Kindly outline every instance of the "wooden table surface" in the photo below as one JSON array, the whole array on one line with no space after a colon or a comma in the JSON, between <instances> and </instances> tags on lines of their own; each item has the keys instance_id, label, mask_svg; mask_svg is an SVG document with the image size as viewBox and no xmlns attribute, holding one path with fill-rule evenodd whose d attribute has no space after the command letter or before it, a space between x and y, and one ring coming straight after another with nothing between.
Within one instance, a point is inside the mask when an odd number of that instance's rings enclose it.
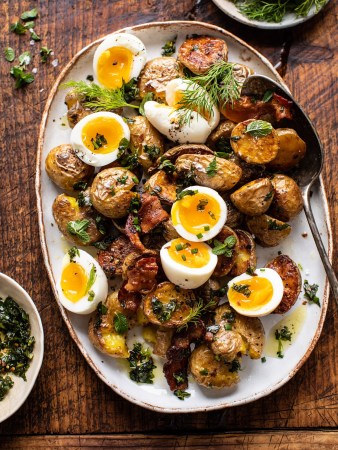
<instances>
[{"instance_id":1,"label":"wooden table surface","mask_svg":"<svg viewBox=\"0 0 338 450\"><path fill-rule=\"evenodd\" d=\"M0 270L16 279L32 296L40 312L45 332L45 355L43 365L35 386L22 408L0 426L0 445L2 449L27 448L137 448L141 449L172 448L196 449L203 448L246 448L279 449L338 448L338 407L337 308L331 299L324 328L318 343L308 360L290 382L273 394L248 405L207 413L169 415L151 412L131 404L109 389L92 371L73 342L63 321L52 293L40 250L34 185L36 148L40 120L48 93L58 74L76 52L92 41L121 27L146 22L177 19L204 21L221 26L245 40L276 64L280 62L282 48L284 52L282 67L285 81L313 120L325 148L326 156L323 176L330 207L334 242L338 241L338 228L336 224L338 165L336 124L337 110L337 59L334 53L337 40L336 25L337 8L333 0L316 18L297 28L272 32L250 28L235 22L225 15L209 0L134 0L102 1L76 0L23 1L3 0L0 6L2 33L0 51L2 56L5 47L10 46L20 52L29 49L35 54L34 64L38 69L35 82L23 90L15 90L13 81L9 75L10 64L1 56L1 81L0 103L2 111L0 205L1 255ZM40 64L38 53L40 44L30 47L28 36L18 36L9 32L9 26L24 11L34 6L40 8L36 29L42 38L42 44L53 49L60 65ZM336 249L333 259L336 272L338 267Z\"/></svg>"}]
</instances>

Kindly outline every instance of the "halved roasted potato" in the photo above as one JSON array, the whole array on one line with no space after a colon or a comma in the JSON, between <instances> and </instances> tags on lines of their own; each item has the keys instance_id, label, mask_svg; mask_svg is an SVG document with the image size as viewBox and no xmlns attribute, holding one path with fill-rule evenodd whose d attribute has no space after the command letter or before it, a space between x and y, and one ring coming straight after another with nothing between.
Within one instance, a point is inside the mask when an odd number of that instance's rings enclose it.
<instances>
[{"instance_id":1,"label":"halved roasted potato","mask_svg":"<svg viewBox=\"0 0 338 450\"><path fill-rule=\"evenodd\" d=\"M247 132L248 125L256 121L252 120L247 120L240 123L232 130L231 137L231 145L236 155L245 161L250 164L265 164L276 158L279 150L279 139L274 129L273 128L269 134L262 136L257 136Z\"/></svg>"},{"instance_id":2,"label":"halved roasted potato","mask_svg":"<svg viewBox=\"0 0 338 450\"><path fill-rule=\"evenodd\" d=\"M286 171L298 165L305 155L306 151L306 143L302 140L294 129L284 128L279 128L275 130L279 140L279 150L275 159L271 161L268 165L268 169L275 171Z\"/></svg>"},{"instance_id":3,"label":"halved roasted potato","mask_svg":"<svg viewBox=\"0 0 338 450\"><path fill-rule=\"evenodd\" d=\"M301 190L295 181L291 178L285 175L277 174L271 179L274 191L274 197L268 212L274 217L283 221L289 221L298 215L303 210L303 200Z\"/></svg>"},{"instance_id":4,"label":"halved roasted potato","mask_svg":"<svg viewBox=\"0 0 338 450\"><path fill-rule=\"evenodd\" d=\"M94 207L105 216L114 219L123 217L127 215L130 205L131 200L139 194L131 191L131 190L136 184L137 179L133 173L127 169L120 167L112 167L101 171L95 177L91 187L90 196Z\"/></svg>"},{"instance_id":5,"label":"halved roasted potato","mask_svg":"<svg viewBox=\"0 0 338 450\"><path fill-rule=\"evenodd\" d=\"M85 96L74 92L75 91L71 91L66 94L65 101L68 109L67 114L68 125L73 128L81 119L94 112L88 108L84 107L82 103L85 99Z\"/></svg>"},{"instance_id":6,"label":"halved roasted potato","mask_svg":"<svg viewBox=\"0 0 338 450\"><path fill-rule=\"evenodd\" d=\"M128 358L129 352L126 341L127 332L120 334L117 333L114 324L114 319L119 313L124 315L127 320L130 314L127 310L123 309L118 300L116 291L108 296L104 304L100 304L94 316L92 316L89 322L88 331L90 341L99 351L115 358Z\"/></svg>"},{"instance_id":7,"label":"halved roasted potato","mask_svg":"<svg viewBox=\"0 0 338 450\"><path fill-rule=\"evenodd\" d=\"M238 383L240 379L237 371L231 371L231 365L226 363L221 359L218 358L206 344L202 344L194 349L189 360L189 367L190 371L197 383L209 388L220 388L229 387Z\"/></svg>"},{"instance_id":8,"label":"halved roasted potato","mask_svg":"<svg viewBox=\"0 0 338 450\"><path fill-rule=\"evenodd\" d=\"M152 175L144 185L145 190L147 190L152 194L156 194L160 201L164 203L169 205L173 204L176 200L177 195L176 190L177 192L177 185L174 179L169 177L164 170L159 170Z\"/></svg>"},{"instance_id":9,"label":"halved roasted potato","mask_svg":"<svg viewBox=\"0 0 338 450\"><path fill-rule=\"evenodd\" d=\"M158 285L156 289L145 296L143 306L144 313L151 323L167 328L177 327L184 324L188 318L195 304L195 296L193 291L183 289L169 282L163 282Z\"/></svg>"},{"instance_id":10,"label":"halved roasted potato","mask_svg":"<svg viewBox=\"0 0 338 450\"><path fill-rule=\"evenodd\" d=\"M179 62L174 57L157 57L147 62L144 67L140 75L138 85L141 99L149 92L153 93L156 100L165 100L165 92L168 82L183 75L183 69Z\"/></svg>"},{"instance_id":11,"label":"halved roasted potato","mask_svg":"<svg viewBox=\"0 0 338 450\"><path fill-rule=\"evenodd\" d=\"M243 64L236 63L233 67L233 71L235 79L242 85L246 79L247 78L254 73L254 70L247 66Z\"/></svg>"},{"instance_id":12,"label":"halved roasted potato","mask_svg":"<svg viewBox=\"0 0 338 450\"><path fill-rule=\"evenodd\" d=\"M242 274L246 272L249 268L255 270L257 262L256 250L256 246L253 238L251 234L243 230L235 229L236 234L238 239L238 244L237 251L235 255L234 263L231 269L230 274L232 276L237 276Z\"/></svg>"},{"instance_id":13,"label":"halved roasted potato","mask_svg":"<svg viewBox=\"0 0 338 450\"><path fill-rule=\"evenodd\" d=\"M215 335L210 347L214 354L222 356L227 362L230 362L237 358L240 354L245 354L247 348L245 342L240 334L235 331L226 329L226 324L224 321L220 323L220 328Z\"/></svg>"},{"instance_id":14,"label":"halved roasted potato","mask_svg":"<svg viewBox=\"0 0 338 450\"><path fill-rule=\"evenodd\" d=\"M231 228L227 226L223 226L221 232L214 238L222 243L231 236L235 238L236 242L232 249L230 249L231 253L231 256L221 255L218 256L218 261L215 269L212 275L216 277L221 277L227 275L230 271L234 264L238 250L239 240L236 233Z\"/></svg>"},{"instance_id":15,"label":"halved roasted potato","mask_svg":"<svg viewBox=\"0 0 338 450\"><path fill-rule=\"evenodd\" d=\"M246 219L246 223L251 233L255 236L255 240L263 247L271 247L276 246L286 238L291 232L292 227L288 224L272 217L266 214L260 216L248 217Z\"/></svg>"},{"instance_id":16,"label":"halved roasted potato","mask_svg":"<svg viewBox=\"0 0 338 450\"><path fill-rule=\"evenodd\" d=\"M214 151L210 149L210 148L203 144L183 144L172 148L168 150L163 154L161 158L158 158L155 164L150 168L149 173L153 173L160 165L164 160L167 160L174 164L178 157L185 155L193 154L202 155L208 154L210 155L214 155Z\"/></svg>"},{"instance_id":17,"label":"halved roasted potato","mask_svg":"<svg viewBox=\"0 0 338 450\"><path fill-rule=\"evenodd\" d=\"M243 171L235 164L225 159L210 155L186 154L179 157L176 161L175 166L178 174L182 175L190 173L196 183L202 186L209 187L218 191L223 192L232 189L240 179Z\"/></svg>"},{"instance_id":18,"label":"halved roasted potato","mask_svg":"<svg viewBox=\"0 0 338 450\"><path fill-rule=\"evenodd\" d=\"M207 145L214 150L217 151L229 152L230 140L231 133L233 129L236 125L235 123L229 120L225 120L218 125L212 132L209 136L207 141Z\"/></svg>"},{"instance_id":19,"label":"halved roasted potato","mask_svg":"<svg viewBox=\"0 0 338 450\"><path fill-rule=\"evenodd\" d=\"M271 261L267 263L265 267L270 268L274 270L279 274L282 279L284 288L282 300L279 306L272 312L279 314L283 314L290 310L297 300L301 290L302 284L302 278L299 269L293 260L289 256L285 255L279 255Z\"/></svg>"},{"instance_id":20,"label":"halved roasted potato","mask_svg":"<svg viewBox=\"0 0 338 450\"><path fill-rule=\"evenodd\" d=\"M181 46L178 52L178 58L181 63L195 74L202 74L208 71L212 65L220 61L227 61L228 50L226 42L222 39L209 36L193 36L186 39Z\"/></svg>"},{"instance_id":21,"label":"halved roasted potato","mask_svg":"<svg viewBox=\"0 0 338 450\"><path fill-rule=\"evenodd\" d=\"M238 210L247 215L252 216L260 215L266 212L270 206L274 195L274 190L269 178L259 178L244 185L230 195L230 199Z\"/></svg>"}]
</instances>

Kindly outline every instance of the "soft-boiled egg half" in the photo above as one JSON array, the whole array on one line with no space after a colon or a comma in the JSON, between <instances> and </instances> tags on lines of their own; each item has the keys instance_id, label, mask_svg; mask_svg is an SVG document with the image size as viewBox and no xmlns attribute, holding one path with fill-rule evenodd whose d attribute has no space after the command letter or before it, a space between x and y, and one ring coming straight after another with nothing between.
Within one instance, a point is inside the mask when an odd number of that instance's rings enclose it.
<instances>
[{"instance_id":1,"label":"soft-boiled egg half","mask_svg":"<svg viewBox=\"0 0 338 450\"><path fill-rule=\"evenodd\" d=\"M255 317L264 316L274 311L280 303L282 299L284 289L282 279L275 270L267 268L256 269L252 276L245 273L232 279L228 284L228 299L231 306L239 313L245 316L250 316Z\"/></svg>"},{"instance_id":2,"label":"soft-boiled egg half","mask_svg":"<svg viewBox=\"0 0 338 450\"><path fill-rule=\"evenodd\" d=\"M107 88L116 89L121 87L123 80L128 83L133 77L138 77L147 59L146 49L142 41L135 36L127 33L116 33L108 36L98 47L95 52L93 62L93 67L96 80L99 84Z\"/></svg>"},{"instance_id":3,"label":"soft-boiled egg half","mask_svg":"<svg viewBox=\"0 0 338 450\"><path fill-rule=\"evenodd\" d=\"M170 241L163 246L160 252L161 263L164 271L168 279L173 283L185 289L194 289L202 285L209 279L217 264L217 256L213 254L210 246L202 242L191 242L181 237Z\"/></svg>"},{"instance_id":4,"label":"soft-boiled egg half","mask_svg":"<svg viewBox=\"0 0 338 450\"><path fill-rule=\"evenodd\" d=\"M89 115L80 120L75 126L71 132L70 141L76 154L81 160L89 165L96 167L100 167L109 164L117 159L119 144L123 138L130 140L130 131L128 125L124 122L123 118L116 114L111 112L98 112Z\"/></svg>"},{"instance_id":5,"label":"soft-boiled egg half","mask_svg":"<svg viewBox=\"0 0 338 450\"><path fill-rule=\"evenodd\" d=\"M220 232L227 219L227 207L221 196L212 188L197 186L191 186L183 190L179 195L179 199L173 205L171 211L171 217L173 225L179 235L188 240L194 242L202 242L213 238Z\"/></svg>"},{"instance_id":6,"label":"soft-boiled egg half","mask_svg":"<svg viewBox=\"0 0 338 450\"><path fill-rule=\"evenodd\" d=\"M97 261L88 253L73 246L63 258L61 275L58 283L59 297L62 305L68 310L74 313L81 314L88 314L93 312L96 308L99 302L105 302L108 292L108 284L106 276Z\"/></svg>"},{"instance_id":7,"label":"soft-boiled egg half","mask_svg":"<svg viewBox=\"0 0 338 450\"><path fill-rule=\"evenodd\" d=\"M191 111L190 120L186 123L181 123L182 114L184 114L184 110L179 110L182 100L185 91L195 92L197 90L202 90L204 89L195 83L190 83L180 78L170 80L166 87L166 101L167 105L152 101L146 102L144 106L145 115L152 125L156 128L170 140L180 143L205 143L212 130L218 125L220 118L220 114L216 106L213 106L211 115L199 113L195 111ZM204 96L209 97L205 91Z\"/></svg>"}]
</instances>

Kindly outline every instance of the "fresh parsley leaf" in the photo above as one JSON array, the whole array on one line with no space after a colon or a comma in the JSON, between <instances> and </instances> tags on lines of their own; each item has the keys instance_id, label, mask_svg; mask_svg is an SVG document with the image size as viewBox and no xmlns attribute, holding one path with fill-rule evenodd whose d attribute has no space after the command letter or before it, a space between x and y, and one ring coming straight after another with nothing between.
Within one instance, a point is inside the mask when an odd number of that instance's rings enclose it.
<instances>
[{"instance_id":1,"label":"fresh parsley leaf","mask_svg":"<svg viewBox=\"0 0 338 450\"><path fill-rule=\"evenodd\" d=\"M145 116L144 106L147 101L152 101L154 96L152 92L147 92L149 93L146 93L141 102L139 106L139 113L143 116Z\"/></svg>"},{"instance_id":2,"label":"fresh parsley leaf","mask_svg":"<svg viewBox=\"0 0 338 450\"><path fill-rule=\"evenodd\" d=\"M176 372L178 373L173 373L173 377L176 381L178 385L179 385L186 382L187 380L187 378L184 373L180 372Z\"/></svg>"},{"instance_id":3,"label":"fresh parsley leaf","mask_svg":"<svg viewBox=\"0 0 338 450\"><path fill-rule=\"evenodd\" d=\"M37 8L33 8L32 10L26 11L21 14L21 19L24 20L34 19L38 16L38 12Z\"/></svg>"},{"instance_id":4,"label":"fresh parsley leaf","mask_svg":"<svg viewBox=\"0 0 338 450\"><path fill-rule=\"evenodd\" d=\"M70 257L70 262L74 262L76 256L80 256L80 254L78 248L75 246L71 247L68 251L69 259Z\"/></svg>"},{"instance_id":5,"label":"fresh parsley leaf","mask_svg":"<svg viewBox=\"0 0 338 450\"><path fill-rule=\"evenodd\" d=\"M175 36L172 40L168 40L162 47L162 50L161 55L163 56L170 57L175 53L176 49L175 42L176 44L177 36Z\"/></svg>"},{"instance_id":6,"label":"fresh parsley leaf","mask_svg":"<svg viewBox=\"0 0 338 450\"><path fill-rule=\"evenodd\" d=\"M117 333L121 335L127 332L128 330L128 326L129 326L127 317L122 313L117 311L116 310L113 321L114 325L114 328Z\"/></svg>"},{"instance_id":7,"label":"fresh parsley leaf","mask_svg":"<svg viewBox=\"0 0 338 450\"><path fill-rule=\"evenodd\" d=\"M218 256L223 255L226 257L231 257L233 253L233 249L236 244L237 241L235 237L231 235L226 238L223 243L215 238L213 242L214 246L213 250L212 248L212 253Z\"/></svg>"},{"instance_id":8,"label":"fresh parsley leaf","mask_svg":"<svg viewBox=\"0 0 338 450\"><path fill-rule=\"evenodd\" d=\"M262 101L265 103L269 102L273 96L273 93L275 93L271 90L267 90L264 94Z\"/></svg>"},{"instance_id":9,"label":"fresh parsley leaf","mask_svg":"<svg viewBox=\"0 0 338 450\"><path fill-rule=\"evenodd\" d=\"M303 287L305 292L304 294L305 298L311 302L317 304L320 308L320 301L316 294L318 294L317 293L319 286L316 284L309 285L308 280L305 280L304 283Z\"/></svg>"},{"instance_id":10,"label":"fresh parsley leaf","mask_svg":"<svg viewBox=\"0 0 338 450\"><path fill-rule=\"evenodd\" d=\"M11 31L19 35L21 35L25 33L27 31L23 24L20 22L18 21L10 25L10 31Z\"/></svg>"},{"instance_id":11,"label":"fresh parsley leaf","mask_svg":"<svg viewBox=\"0 0 338 450\"><path fill-rule=\"evenodd\" d=\"M149 158L152 162L156 160L161 153L161 149L158 147L154 145L144 145L143 147L145 154L146 152Z\"/></svg>"},{"instance_id":12,"label":"fresh parsley leaf","mask_svg":"<svg viewBox=\"0 0 338 450\"><path fill-rule=\"evenodd\" d=\"M29 29L34 28L35 24L35 22L33 21L29 21L24 23L25 28L29 30Z\"/></svg>"},{"instance_id":13,"label":"fresh parsley leaf","mask_svg":"<svg viewBox=\"0 0 338 450\"><path fill-rule=\"evenodd\" d=\"M41 61L42 63L46 63L52 52L52 49L48 49L47 47L41 47L40 51Z\"/></svg>"},{"instance_id":14,"label":"fresh parsley leaf","mask_svg":"<svg viewBox=\"0 0 338 450\"><path fill-rule=\"evenodd\" d=\"M248 133L255 137L262 137L266 136L271 133L273 129L272 125L268 122L261 120L255 120L247 125L246 129L246 133Z\"/></svg>"},{"instance_id":15,"label":"fresh parsley leaf","mask_svg":"<svg viewBox=\"0 0 338 450\"><path fill-rule=\"evenodd\" d=\"M170 175L174 173L176 169L175 165L172 164L170 160L163 160L159 166L158 168L159 170L163 170L168 174Z\"/></svg>"},{"instance_id":16,"label":"fresh parsley leaf","mask_svg":"<svg viewBox=\"0 0 338 450\"><path fill-rule=\"evenodd\" d=\"M251 290L249 289L249 285L245 284L239 284L233 283L230 288L237 292L242 293L244 296L249 297L250 297L251 293Z\"/></svg>"},{"instance_id":17,"label":"fresh parsley leaf","mask_svg":"<svg viewBox=\"0 0 338 450\"><path fill-rule=\"evenodd\" d=\"M154 376L153 371L156 367L153 363L153 359L151 356L149 349L144 349L141 343L135 343L133 348L134 349L130 351L130 355L128 359L130 366L130 373L129 373L131 380L139 383L143 383L152 384Z\"/></svg>"},{"instance_id":18,"label":"fresh parsley leaf","mask_svg":"<svg viewBox=\"0 0 338 450\"><path fill-rule=\"evenodd\" d=\"M206 174L207 172L208 177L212 177L216 175L217 173L217 164L216 155L214 158L207 167L206 170Z\"/></svg>"},{"instance_id":19,"label":"fresh parsley leaf","mask_svg":"<svg viewBox=\"0 0 338 450\"><path fill-rule=\"evenodd\" d=\"M290 227L290 225L286 223L278 224L277 224L276 220L268 219L268 229L271 230L281 231L285 229Z\"/></svg>"},{"instance_id":20,"label":"fresh parsley leaf","mask_svg":"<svg viewBox=\"0 0 338 450\"><path fill-rule=\"evenodd\" d=\"M174 393L175 396L179 399L183 401L185 400L183 399L190 397L191 395L191 394L183 390L175 390Z\"/></svg>"},{"instance_id":21,"label":"fresh parsley leaf","mask_svg":"<svg viewBox=\"0 0 338 450\"><path fill-rule=\"evenodd\" d=\"M181 191L181 192L177 194L177 200L180 200L186 196L191 196L196 194L199 192L196 190L187 189L183 191Z\"/></svg>"},{"instance_id":22,"label":"fresh parsley leaf","mask_svg":"<svg viewBox=\"0 0 338 450\"><path fill-rule=\"evenodd\" d=\"M4 52L5 58L8 62L10 62L14 61L15 57L15 52L12 47L7 47Z\"/></svg>"},{"instance_id":23,"label":"fresh parsley leaf","mask_svg":"<svg viewBox=\"0 0 338 450\"><path fill-rule=\"evenodd\" d=\"M90 223L88 219L83 219L81 220L69 221L67 224L67 231L71 234L79 238L83 243L87 243L90 241L90 237L86 231Z\"/></svg>"},{"instance_id":24,"label":"fresh parsley leaf","mask_svg":"<svg viewBox=\"0 0 338 450\"><path fill-rule=\"evenodd\" d=\"M30 30L31 35L31 39L35 41L39 41L41 40L40 36L37 35L33 29Z\"/></svg>"},{"instance_id":25,"label":"fresh parsley leaf","mask_svg":"<svg viewBox=\"0 0 338 450\"><path fill-rule=\"evenodd\" d=\"M16 80L15 87L16 88L21 88L28 84L32 83L34 81L34 77L33 73L25 72L22 67L18 66L13 66L10 71L11 76Z\"/></svg>"},{"instance_id":26,"label":"fresh parsley leaf","mask_svg":"<svg viewBox=\"0 0 338 450\"><path fill-rule=\"evenodd\" d=\"M117 177L117 180L116 178L117 183L124 185L125 185L128 179L128 175L122 175L121 177Z\"/></svg>"},{"instance_id":27,"label":"fresh parsley leaf","mask_svg":"<svg viewBox=\"0 0 338 450\"><path fill-rule=\"evenodd\" d=\"M32 57L30 52L29 51L25 51L21 55L20 54L18 58L20 66L26 66L30 64Z\"/></svg>"}]
</instances>

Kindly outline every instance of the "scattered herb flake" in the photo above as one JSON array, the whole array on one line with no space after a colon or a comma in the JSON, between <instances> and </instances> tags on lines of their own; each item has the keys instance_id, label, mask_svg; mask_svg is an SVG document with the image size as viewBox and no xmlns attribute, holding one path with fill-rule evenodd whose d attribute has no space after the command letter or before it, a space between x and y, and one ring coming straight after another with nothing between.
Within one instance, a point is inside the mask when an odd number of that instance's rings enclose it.
<instances>
[{"instance_id":1,"label":"scattered herb flake","mask_svg":"<svg viewBox=\"0 0 338 450\"><path fill-rule=\"evenodd\" d=\"M40 52L41 61L42 63L46 63L49 58L51 53L52 53L52 49L48 49L47 47L41 47Z\"/></svg>"},{"instance_id":2,"label":"scattered herb flake","mask_svg":"<svg viewBox=\"0 0 338 450\"><path fill-rule=\"evenodd\" d=\"M268 219L268 229L271 230L281 231L290 227L290 225L286 223L277 224L277 221L274 219Z\"/></svg>"},{"instance_id":3,"label":"scattered herb flake","mask_svg":"<svg viewBox=\"0 0 338 450\"><path fill-rule=\"evenodd\" d=\"M176 49L175 42L176 44L177 36L175 36L172 40L168 40L162 47L162 50L161 55L163 56L170 57L175 53Z\"/></svg>"},{"instance_id":4,"label":"scattered herb flake","mask_svg":"<svg viewBox=\"0 0 338 450\"><path fill-rule=\"evenodd\" d=\"M208 369L203 368L202 371L201 369L199 373L202 375L206 375L205 376L209 374L209 373Z\"/></svg>"},{"instance_id":5,"label":"scattered herb flake","mask_svg":"<svg viewBox=\"0 0 338 450\"><path fill-rule=\"evenodd\" d=\"M21 19L25 21L25 20L34 19L38 16L38 12L37 8L33 8L32 10L26 11L21 14Z\"/></svg>"},{"instance_id":6,"label":"scattered herb flake","mask_svg":"<svg viewBox=\"0 0 338 450\"><path fill-rule=\"evenodd\" d=\"M241 370L241 366L240 362L236 359L234 360L230 363L229 372L239 372L237 371Z\"/></svg>"},{"instance_id":7,"label":"scattered herb flake","mask_svg":"<svg viewBox=\"0 0 338 450\"><path fill-rule=\"evenodd\" d=\"M163 160L159 166L158 168L159 170L163 170L169 175L173 174L175 172L176 168L174 164L172 164L170 160Z\"/></svg>"},{"instance_id":8,"label":"scattered herb flake","mask_svg":"<svg viewBox=\"0 0 338 450\"><path fill-rule=\"evenodd\" d=\"M195 236L199 239L202 239L203 238L203 234L201 233L199 233Z\"/></svg>"},{"instance_id":9,"label":"scattered herb flake","mask_svg":"<svg viewBox=\"0 0 338 450\"><path fill-rule=\"evenodd\" d=\"M86 231L90 223L88 219L83 219L81 220L69 221L67 224L67 231L71 234L79 238L83 243L87 243L90 241L90 237Z\"/></svg>"},{"instance_id":10,"label":"scattered herb flake","mask_svg":"<svg viewBox=\"0 0 338 450\"><path fill-rule=\"evenodd\" d=\"M181 192L177 194L177 200L180 200L186 196L191 196L196 194L199 192L196 190L187 189L183 191L181 191Z\"/></svg>"},{"instance_id":11,"label":"scattered herb flake","mask_svg":"<svg viewBox=\"0 0 338 450\"><path fill-rule=\"evenodd\" d=\"M217 164L216 155L214 158L207 167L206 170L206 174L207 172L208 177L214 177L217 173Z\"/></svg>"},{"instance_id":12,"label":"scattered herb flake","mask_svg":"<svg viewBox=\"0 0 338 450\"><path fill-rule=\"evenodd\" d=\"M278 342L278 346L277 355L280 359L284 357L283 350L283 346L282 341L289 341L291 342L293 332L292 334L287 326L283 326L280 330L276 329L275 332L275 338Z\"/></svg>"},{"instance_id":13,"label":"scattered herb flake","mask_svg":"<svg viewBox=\"0 0 338 450\"><path fill-rule=\"evenodd\" d=\"M208 204L208 200L206 199L200 199L198 204L197 206L197 210L199 211L203 211L207 205Z\"/></svg>"},{"instance_id":14,"label":"scattered herb flake","mask_svg":"<svg viewBox=\"0 0 338 450\"><path fill-rule=\"evenodd\" d=\"M80 254L78 248L75 246L71 247L68 251L68 253L70 260L70 262L74 262L74 261L76 257L76 256L80 256Z\"/></svg>"},{"instance_id":15,"label":"scattered herb flake","mask_svg":"<svg viewBox=\"0 0 338 450\"><path fill-rule=\"evenodd\" d=\"M130 366L130 373L129 373L131 380L139 383L143 383L152 384L154 376L153 371L156 367L153 363L153 359L151 356L149 349L144 349L141 343L135 343L132 350L130 351L130 355L128 359Z\"/></svg>"},{"instance_id":16,"label":"scattered herb flake","mask_svg":"<svg viewBox=\"0 0 338 450\"><path fill-rule=\"evenodd\" d=\"M108 143L104 135L97 133L96 134L95 140L93 137L91 140L94 150L98 150L99 149Z\"/></svg>"},{"instance_id":17,"label":"scattered herb flake","mask_svg":"<svg viewBox=\"0 0 338 450\"><path fill-rule=\"evenodd\" d=\"M320 301L316 294L318 294L317 293L319 286L316 284L309 285L308 280L305 280L304 283L303 287L304 289L304 297L311 302L314 303L320 307Z\"/></svg>"},{"instance_id":18,"label":"scattered herb flake","mask_svg":"<svg viewBox=\"0 0 338 450\"><path fill-rule=\"evenodd\" d=\"M237 292L241 293L248 298L251 294L251 290L249 289L249 285L245 284L239 284L233 283L230 288Z\"/></svg>"},{"instance_id":19,"label":"scattered herb flake","mask_svg":"<svg viewBox=\"0 0 338 450\"><path fill-rule=\"evenodd\" d=\"M220 241L216 239L215 238L213 242L214 248L212 249L212 253L218 256L223 255L226 257L232 257L234 247L235 247L237 240L234 236L231 235L226 238L223 243Z\"/></svg>"},{"instance_id":20,"label":"scattered herb flake","mask_svg":"<svg viewBox=\"0 0 338 450\"><path fill-rule=\"evenodd\" d=\"M153 297L151 301L152 309L154 313L158 320L162 323L167 322L171 317L176 308L176 302L173 300L171 300L167 303L163 303L159 301L157 297Z\"/></svg>"},{"instance_id":21,"label":"scattered herb flake","mask_svg":"<svg viewBox=\"0 0 338 450\"><path fill-rule=\"evenodd\" d=\"M274 93L272 90L268 90L264 93L262 101L265 103L269 102L273 96L273 92Z\"/></svg>"},{"instance_id":22,"label":"scattered herb flake","mask_svg":"<svg viewBox=\"0 0 338 450\"><path fill-rule=\"evenodd\" d=\"M114 322L114 328L117 333L121 335L126 333L128 330L128 328L129 326L127 317L122 313L118 311L116 311L114 315L113 324Z\"/></svg>"},{"instance_id":23,"label":"scattered herb flake","mask_svg":"<svg viewBox=\"0 0 338 450\"><path fill-rule=\"evenodd\" d=\"M4 52L5 58L8 62L13 62L15 58L15 52L12 47L7 47Z\"/></svg>"},{"instance_id":24,"label":"scattered herb flake","mask_svg":"<svg viewBox=\"0 0 338 450\"><path fill-rule=\"evenodd\" d=\"M266 362L266 357L265 356L261 358L261 362L264 363Z\"/></svg>"},{"instance_id":25,"label":"scattered herb flake","mask_svg":"<svg viewBox=\"0 0 338 450\"><path fill-rule=\"evenodd\" d=\"M160 155L161 153L161 149L158 147L154 145L144 145L143 148L144 152L147 153L148 157L149 157L150 161L154 162Z\"/></svg>"},{"instance_id":26,"label":"scattered herb flake","mask_svg":"<svg viewBox=\"0 0 338 450\"><path fill-rule=\"evenodd\" d=\"M175 396L179 399L183 401L184 401L186 397L187 398L191 396L191 394L183 390L175 390L174 393Z\"/></svg>"}]
</instances>

